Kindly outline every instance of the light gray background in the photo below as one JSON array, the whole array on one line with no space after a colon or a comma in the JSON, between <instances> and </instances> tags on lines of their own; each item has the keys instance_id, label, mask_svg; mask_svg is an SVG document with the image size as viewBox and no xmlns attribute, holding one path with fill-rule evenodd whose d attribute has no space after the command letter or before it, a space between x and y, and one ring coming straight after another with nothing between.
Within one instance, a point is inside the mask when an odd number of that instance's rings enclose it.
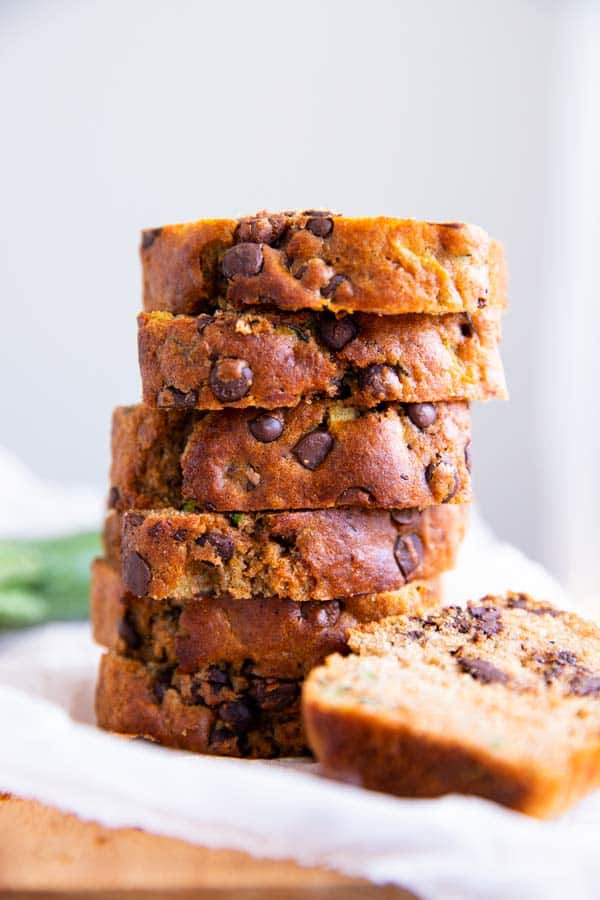
<instances>
[{"instance_id":1,"label":"light gray background","mask_svg":"<svg viewBox=\"0 0 600 900\"><path fill-rule=\"evenodd\" d=\"M540 526L548 477L536 463L544 440L534 370L542 351L544 242L550 208L548 197L557 114L555 101L565 12L559 4L528 2L341 2L130 2L4 1L0 6L1 139L0 148L2 323L0 438L41 474L57 479L106 483L110 408L139 399L134 316L141 303L137 248L139 228L175 221L283 208L325 206L351 214L380 214L476 222L506 242L511 270L511 311L505 323L504 356L512 394L511 404L478 405L475 410L475 477L480 506L499 533L554 565L553 553Z\"/></svg>"}]
</instances>

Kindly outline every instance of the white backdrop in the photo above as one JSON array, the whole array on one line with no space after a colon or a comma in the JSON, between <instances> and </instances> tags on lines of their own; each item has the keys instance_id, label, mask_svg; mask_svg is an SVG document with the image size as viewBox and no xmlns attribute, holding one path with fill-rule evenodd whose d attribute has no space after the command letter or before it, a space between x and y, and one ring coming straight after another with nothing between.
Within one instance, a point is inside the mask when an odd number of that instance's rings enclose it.
<instances>
[{"instance_id":1,"label":"white backdrop","mask_svg":"<svg viewBox=\"0 0 600 900\"><path fill-rule=\"evenodd\" d=\"M173 221L273 209L322 205L351 214L381 214L474 221L506 241L511 267L511 313L506 322L504 352L513 400L476 408L475 484L484 513L500 534L556 568L556 553L543 525L551 485L539 464L540 446L552 438L541 410L539 371L547 337L539 324L545 313L544 276L548 218L554 208L548 189L558 167L552 143L560 116L558 64L565 27L559 4L523 0L440 2L322 0L213 3L147 0L38 0L3 0L0 9L1 138L0 152L2 323L0 442L16 451L42 475L104 484L108 465L108 429L111 406L138 399L134 317L141 301L137 246L139 228ZM577 17L579 3L567 7Z\"/></svg>"}]
</instances>

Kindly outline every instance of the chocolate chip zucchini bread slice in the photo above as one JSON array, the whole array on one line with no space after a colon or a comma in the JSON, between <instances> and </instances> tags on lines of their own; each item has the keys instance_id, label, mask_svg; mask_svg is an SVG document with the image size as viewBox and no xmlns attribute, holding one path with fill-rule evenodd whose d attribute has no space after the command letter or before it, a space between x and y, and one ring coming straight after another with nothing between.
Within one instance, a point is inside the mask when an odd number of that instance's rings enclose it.
<instances>
[{"instance_id":1,"label":"chocolate chip zucchini bread slice","mask_svg":"<svg viewBox=\"0 0 600 900\"><path fill-rule=\"evenodd\" d=\"M171 510L131 511L122 515L112 510L105 523L105 554L113 566L121 572L127 590L138 596L181 598L197 594L229 594L238 600L260 595L284 597L296 601L334 599L359 594L395 590L416 579L428 579L452 567L465 530L469 505L451 505L387 511L356 508L289 512L237 514L187 513Z\"/></svg>"},{"instance_id":2,"label":"chocolate chip zucchini bread slice","mask_svg":"<svg viewBox=\"0 0 600 900\"><path fill-rule=\"evenodd\" d=\"M170 507L212 511L236 511L314 509L342 506L368 506L386 508L422 507L450 502L461 503L470 501L470 448L471 426L468 402L415 405L386 404L373 409L349 407L334 401L319 401L271 411L232 409L204 414L193 410L156 410L143 406L116 409L113 419L110 506L120 510Z\"/></svg>"},{"instance_id":3,"label":"chocolate chip zucchini bread slice","mask_svg":"<svg viewBox=\"0 0 600 900\"><path fill-rule=\"evenodd\" d=\"M338 318L329 313L254 313L218 312L214 315L174 316L168 313L142 313L138 318L138 344L144 403L153 407L212 409L256 406L266 408L293 406L303 399L337 398L350 405L369 407L391 401L418 403L455 399L478 400L507 397L499 351L500 309L489 310L441 316L412 315L398 316L349 315Z\"/></svg>"},{"instance_id":4,"label":"chocolate chip zucchini bread slice","mask_svg":"<svg viewBox=\"0 0 600 900\"><path fill-rule=\"evenodd\" d=\"M321 602L306 598L300 603L281 598L258 596L250 600L237 600L226 594L194 595L184 598L165 598L159 601L148 597L139 598L127 591L119 574L105 559L97 559L92 565L91 616L95 641L112 650L147 663L156 659L189 673L217 663L240 668L250 661L255 674L266 677L301 678L332 652L346 652L346 638L349 630L357 625L407 611L423 613L434 608L439 603L440 587L436 579L412 582L397 591L368 594Z\"/></svg>"},{"instance_id":5,"label":"chocolate chip zucchini bread slice","mask_svg":"<svg viewBox=\"0 0 600 900\"><path fill-rule=\"evenodd\" d=\"M272 306L287 310L309 309L386 314L468 312L487 306L504 307L506 295L506 265L502 246L476 226L459 223L431 223L383 217L351 219L322 210L273 214L264 212L237 220L208 220L145 230L141 240L144 310L191 314L211 312L217 307Z\"/></svg>"},{"instance_id":6,"label":"chocolate chip zucchini bread slice","mask_svg":"<svg viewBox=\"0 0 600 900\"><path fill-rule=\"evenodd\" d=\"M353 624L395 611L410 609L424 611L435 603L438 589L435 583L418 582L393 593L356 597L341 601L296 603L278 598L257 598L251 601L238 601L226 596L195 597L180 601L137 598L124 592L118 573L104 560L96 560L93 567L92 617L96 639L112 649L101 661L96 698L97 724L109 730L148 737L166 745L202 752L236 756L267 757L305 753L306 745L300 718L300 689L305 674L331 651L346 651L346 635Z\"/></svg>"},{"instance_id":7,"label":"chocolate chip zucchini bread slice","mask_svg":"<svg viewBox=\"0 0 600 900\"><path fill-rule=\"evenodd\" d=\"M213 666L193 674L184 675L160 663L147 663L110 652L102 655L96 690L96 718L99 726L113 732L146 738L167 746L203 753L250 758L267 758L304 755L308 752L300 715L300 679L259 678L250 672Z\"/></svg>"},{"instance_id":8,"label":"chocolate chip zucchini bread slice","mask_svg":"<svg viewBox=\"0 0 600 900\"><path fill-rule=\"evenodd\" d=\"M538 817L556 815L600 782L600 630L596 625L518 593L500 597L489 596L464 608L450 607L426 616L404 615L357 628L348 637L354 655L344 658L336 654L311 673L306 683L303 700L304 718L310 745L327 772L366 787L412 797L434 797L450 792L476 794Z\"/></svg>"}]
</instances>

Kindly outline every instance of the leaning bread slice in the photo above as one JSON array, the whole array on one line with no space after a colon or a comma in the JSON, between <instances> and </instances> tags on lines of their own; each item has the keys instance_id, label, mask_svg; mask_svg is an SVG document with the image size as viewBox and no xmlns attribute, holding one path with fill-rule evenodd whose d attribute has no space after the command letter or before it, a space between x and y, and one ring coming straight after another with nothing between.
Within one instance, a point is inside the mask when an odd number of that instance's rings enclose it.
<instances>
[{"instance_id":1,"label":"leaning bread slice","mask_svg":"<svg viewBox=\"0 0 600 900\"><path fill-rule=\"evenodd\" d=\"M556 815L600 782L600 629L590 622L517 593L502 597L489 596L464 608L449 607L426 617L403 615L353 629L348 640L354 655L344 658L336 654L311 673L304 687L303 712L309 743L327 773L372 789L413 797L433 797L452 792L479 795L536 816Z\"/></svg>"}]
</instances>

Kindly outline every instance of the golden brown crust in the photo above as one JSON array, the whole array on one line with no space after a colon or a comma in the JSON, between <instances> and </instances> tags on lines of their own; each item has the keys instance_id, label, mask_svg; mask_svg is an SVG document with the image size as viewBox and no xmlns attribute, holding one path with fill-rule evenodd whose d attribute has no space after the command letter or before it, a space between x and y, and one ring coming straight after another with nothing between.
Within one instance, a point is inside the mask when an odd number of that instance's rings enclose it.
<instances>
[{"instance_id":1,"label":"golden brown crust","mask_svg":"<svg viewBox=\"0 0 600 900\"><path fill-rule=\"evenodd\" d=\"M108 653L101 658L96 694L96 717L99 726L111 731L148 738L164 745L203 753L260 758L301 755L307 752L299 712L299 681L261 678L228 672L225 683L220 674L207 669L194 676L178 676L162 667Z\"/></svg>"},{"instance_id":2,"label":"golden brown crust","mask_svg":"<svg viewBox=\"0 0 600 900\"><path fill-rule=\"evenodd\" d=\"M336 599L358 594L397 590L410 580L427 579L453 567L468 517L468 505L446 505L417 510L386 511L351 508L235 516L235 523L228 515L183 513L172 510L108 514L105 529L106 554L116 569L121 566L126 587L133 593L158 598L227 593L239 599L260 595L285 597L295 601Z\"/></svg>"},{"instance_id":3,"label":"golden brown crust","mask_svg":"<svg viewBox=\"0 0 600 900\"><path fill-rule=\"evenodd\" d=\"M505 306L506 266L502 247L478 227L459 223L430 223L381 217L354 219L331 215L298 213L260 214L240 220L209 220L144 231L141 252L145 310L192 314L211 310L217 305L236 309L248 305L270 305L289 310L330 308L336 312L363 312L390 314L472 311L484 306Z\"/></svg>"},{"instance_id":4,"label":"golden brown crust","mask_svg":"<svg viewBox=\"0 0 600 900\"><path fill-rule=\"evenodd\" d=\"M358 655L332 656L306 679L303 695L303 717L310 745L327 773L372 788L411 797L432 797L451 792L479 795L535 816L557 815L600 782L600 630L591 623L518 593L486 598L462 608L449 607L421 617L410 614L357 627L349 634L349 644Z\"/></svg>"},{"instance_id":5,"label":"golden brown crust","mask_svg":"<svg viewBox=\"0 0 600 900\"><path fill-rule=\"evenodd\" d=\"M370 407L385 401L428 402L455 399L481 400L507 397L498 346L500 335L500 310L489 309L470 314L383 316L359 314L337 320L328 314L241 313L218 313L214 316L173 316L167 313L142 313L138 318L138 344L144 403L154 407L212 409L256 406L266 408L293 406L304 398L335 397L348 404ZM218 376L224 360L243 360L251 374L230 400Z\"/></svg>"},{"instance_id":6,"label":"golden brown crust","mask_svg":"<svg viewBox=\"0 0 600 900\"><path fill-rule=\"evenodd\" d=\"M203 415L194 411L154 410L142 406L116 409L113 423L110 505L120 510L176 507L192 501L198 510L239 511L324 508L339 506L368 506L386 508L423 507L447 502L464 503L470 499L470 415L467 402L427 405L427 421L416 424L423 409L390 404L381 409L361 410L327 400L276 411L273 415L252 410L228 410ZM266 416L269 424L277 426L278 437L267 442L256 437L257 424L262 427Z\"/></svg>"},{"instance_id":7,"label":"golden brown crust","mask_svg":"<svg viewBox=\"0 0 600 900\"><path fill-rule=\"evenodd\" d=\"M149 663L159 660L166 665L178 666L181 673L191 674L208 666L244 667L258 676L287 679L300 679L332 652L347 652L346 637L350 629L361 623L408 611L421 615L439 603L440 589L435 580L414 582L397 591L322 602L307 600L301 603L274 597L258 597L243 602L226 595L197 596L178 600L168 598L158 601L147 597L139 598L127 592L118 574L105 559L94 560L92 571L91 614L94 637L97 642L120 654Z\"/></svg>"}]
</instances>

